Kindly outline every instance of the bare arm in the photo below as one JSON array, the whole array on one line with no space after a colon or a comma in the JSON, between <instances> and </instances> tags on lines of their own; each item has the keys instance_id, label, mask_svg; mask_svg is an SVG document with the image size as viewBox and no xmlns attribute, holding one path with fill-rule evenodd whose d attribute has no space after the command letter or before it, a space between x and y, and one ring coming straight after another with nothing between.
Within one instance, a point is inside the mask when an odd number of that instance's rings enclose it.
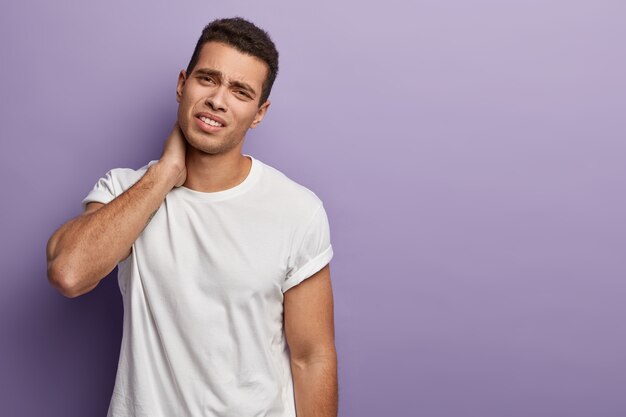
<instances>
[{"instance_id":1,"label":"bare arm","mask_svg":"<svg viewBox=\"0 0 626 417\"><path fill-rule=\"evenodd\" d=\"M173 187L183 184L187 173L184 167L184 142L172 143L183 140L182 133L178 132L175 138L170 137L166 143L166 150L159 162L149 167L141 179L108 204L90 203L84 213L64 224L50 238L47 245L48 277L50 283L67 297L75 297L90 291L97 286L99 282L111 272L119 262L129 256L132 250L132 245L156 212L167 194ZM183 150L182 158L183 164L181 169L179 154L177 160L172 155L180 150L181 145ZM177 124L173 133L179 128Z\"/></svg>"},{"instance_id":2,"label":"bare arm","mask_svg":"<svg viewBox=\"0 0 626 417\"><path fill-rule=\"evenodd\" d=\"M285 332L291 355L291 366L294 383L294 391L297 417L337 417L338 406L337 358L334 340L333 298L329 263L319 271L299 284L284 293L284 320Z\"/></svg>"}]
</instances>

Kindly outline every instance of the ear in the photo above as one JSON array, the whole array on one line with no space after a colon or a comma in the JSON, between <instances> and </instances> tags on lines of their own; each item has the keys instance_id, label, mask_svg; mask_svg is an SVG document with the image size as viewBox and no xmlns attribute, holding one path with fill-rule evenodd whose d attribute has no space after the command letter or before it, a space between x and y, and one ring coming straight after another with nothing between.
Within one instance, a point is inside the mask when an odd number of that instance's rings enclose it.
<instances>
[{"instance_id":1,"label":"ear","mask_svg":"<svg viewBox=\"0 0 626 417\"><path fill-rule=\"evenodd\" d=\"M259 108L255 117L250 127L255 129L265 116L266 113L271 103L269 100L265 100L267 101Z\"/></svg>"},{"instance_id":2,"label":"ear","mask_svg":"<svg viewBox=\"0 0 626 417\"><path fill-rule=\"evenodd\" d=\"M184 87L186 80L186 72L185 70L181 70L179 74L177 83L176 92L176 100L179 104L180 103L182 96Z\"/></svg>"}]
</instances>

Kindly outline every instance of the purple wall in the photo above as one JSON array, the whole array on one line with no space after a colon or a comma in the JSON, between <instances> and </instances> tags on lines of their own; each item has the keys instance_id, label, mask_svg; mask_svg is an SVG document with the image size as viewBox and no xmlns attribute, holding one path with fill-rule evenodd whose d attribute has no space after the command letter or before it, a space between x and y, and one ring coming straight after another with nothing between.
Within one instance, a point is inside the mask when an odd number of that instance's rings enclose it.
<instances>
[{"instance_id":1,"label":"purple wall","mask_svg":"<svg viewBox=\"0 0 626 417\"><path fill-rule=\"evenodd\" d=\"M226 2L107 1L3 2L0 7L1 175L4 191L1 217L0 366L0 412L3 416L104 417L113 386L121 334L122 304L114 272L92 292L76 299L65 299L46 282L45 244L54 230L80 212L80 202L99 177L112 167L134 167L158 157L176 115L175 87L178 71L186 66L202 27L215 17L242 15L268 30L278 45L282 60L268 115L261 127L249 133L244 149L316 192L326 204L335 256L331 264L335 297L341 416L514 417L610 417L626 415L626 325L625 316L626 182L626 4L622 1L463 1L311 2L305 6L288 1Z\"/></svg>"}]
</instances>

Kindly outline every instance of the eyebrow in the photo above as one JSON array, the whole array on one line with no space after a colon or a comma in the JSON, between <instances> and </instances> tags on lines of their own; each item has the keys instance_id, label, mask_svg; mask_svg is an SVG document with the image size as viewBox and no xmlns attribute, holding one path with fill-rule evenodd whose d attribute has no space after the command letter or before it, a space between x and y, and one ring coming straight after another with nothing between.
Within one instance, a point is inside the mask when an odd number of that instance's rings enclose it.
<instances>
[{"instance_id":1,"label":"eyebrow","mask_svg":"<svg viewBox=\"0 0 626 417\"><path fill-rule=\"evenodd\" d=\"M209 68L201 68L195 71L197 74L204 75L208 75L213 76L219 79L220 81L224 79L224 77L221 71ZM243 82L237 81L231 81L230 84L231 85L248 91L254 95L256 95L256 91L248 84Z\"/></svg>"}]
</instances>

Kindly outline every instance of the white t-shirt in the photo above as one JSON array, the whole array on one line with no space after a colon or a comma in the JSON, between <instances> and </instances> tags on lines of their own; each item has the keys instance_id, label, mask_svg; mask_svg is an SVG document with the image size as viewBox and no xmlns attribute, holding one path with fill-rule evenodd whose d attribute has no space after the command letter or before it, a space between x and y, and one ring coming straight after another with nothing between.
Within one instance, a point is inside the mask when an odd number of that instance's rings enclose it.
<instances>
[{"instance_id":1,"label":"white t-shirt","mask_svg":"<svg viewBox=\"0 0 626 417\"><path fill-rule=\"evenodd\" d=\"M123 335L116 379L107 417L187 417L204 416L227 417L295 417L296 413L288 347L284 336L283 319L283 293L321 269L333 256L327 216L321 200L310 190L288 178L285 174L245 153L252 161L251 171L243 182L227 190L209 193L178 187L169 192L158 210L132 246L132 254L118 265L118 281L123 298L124 312ZM91 201L108 203L138 181L152 164L158 162L154 159L140 169L116 168L106 173L82 201L83 208Z\"/></svg>"}]
</instances>

